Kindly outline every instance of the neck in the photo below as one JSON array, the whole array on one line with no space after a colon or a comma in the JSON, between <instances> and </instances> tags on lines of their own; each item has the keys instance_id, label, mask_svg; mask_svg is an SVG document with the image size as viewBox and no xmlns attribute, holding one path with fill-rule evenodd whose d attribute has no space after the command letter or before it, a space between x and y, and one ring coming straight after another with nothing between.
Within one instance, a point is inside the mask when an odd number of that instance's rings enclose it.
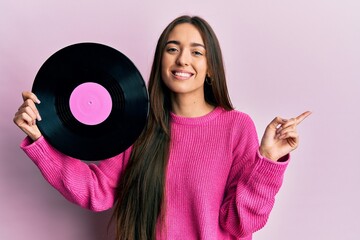
<instances>
[{"instance_id":1,"label":"neck","mask_svg":"<svg viewBox=\"0 0 360 240\"><path fill-rule=\"evenodd\" d=\"M213 106L206 102L204 96L202 97L187 96L178 94L173 94L171 98L172 102L172 112L177 115L179 116L188 117L198 117L206 115L214 109L214 106Z\"/></svg>"}]
</instances>

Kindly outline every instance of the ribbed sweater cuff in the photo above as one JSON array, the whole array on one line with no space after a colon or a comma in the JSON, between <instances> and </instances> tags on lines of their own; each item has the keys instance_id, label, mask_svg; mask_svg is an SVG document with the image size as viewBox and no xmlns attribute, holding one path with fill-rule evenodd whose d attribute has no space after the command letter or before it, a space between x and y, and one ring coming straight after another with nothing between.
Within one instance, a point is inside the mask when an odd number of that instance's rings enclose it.
<instances>
[{"instance_id":1,"label":"ribbed sweater cuff","mask_svg":"<svg viewBox=\"0 0 360 240\"><path fill-rule=\"evenodd\" d=\"M284 174L285 171L290 161L290 154L284 156L281 162L276 162L267 158L263 157L258 150L257 152L257 156L259 159L259 165L257 169L258 172L267 176L272 177Z\"/></svg>"},{"instance_id":2,"label":"ribbed sweater cuff","mask_svg":"<svg viewBox=\"0 0 360 240\"><path fill-rule=\"evenodd\" d=\"M29 157L37 166L44 158L44 156L46 156L50 153L57 150L53 148L48 144L43 136L40 137L40 138L35 141L32 141L31 138L27 137L21 142L20 147ZM58 163L53 161L52 163L57 166L60 167L60 163ZM48 158L47 161L48 161L52 158Z\"/></svg>"}]
</instances>

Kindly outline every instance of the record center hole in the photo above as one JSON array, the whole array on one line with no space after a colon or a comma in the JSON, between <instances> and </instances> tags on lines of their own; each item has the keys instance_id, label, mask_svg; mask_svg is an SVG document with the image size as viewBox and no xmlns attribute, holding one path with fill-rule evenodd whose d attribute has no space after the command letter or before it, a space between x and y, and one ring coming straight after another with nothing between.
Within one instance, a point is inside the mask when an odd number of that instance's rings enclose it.
<instances>
[{"instance_id":1,"label":"record center hole","mask_svg":"<svg viewBox=\"0 0 360 240\"><path fill-rule=\"evenodd\" d=\"M88 104L91 105L92 103L92 101L89 101Z\"/></svg>"}]
</instances>

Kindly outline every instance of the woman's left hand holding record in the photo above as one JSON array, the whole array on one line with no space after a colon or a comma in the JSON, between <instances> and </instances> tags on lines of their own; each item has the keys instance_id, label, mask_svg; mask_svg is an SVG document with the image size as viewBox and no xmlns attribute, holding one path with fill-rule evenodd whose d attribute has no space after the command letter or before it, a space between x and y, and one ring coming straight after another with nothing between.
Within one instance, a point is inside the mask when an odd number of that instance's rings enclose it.
<instances>
[{"instance_id":1,"label":"woman's left hand holding record","mask_svg":"<svg viewBox=\"0 0 360 240\"><path fill-rule=\"evenodd\" d=\"M40 102L36 95L31 92L27 91L22 92L22 97L24 102L23 103L19 108L17 112L16 112L13 120L16 125L26 134L34 141L35 141L42 136L42 135L39 129L36 124L36 121L41 121L41 117L35 103L39 104Z\"/></svg>"}]
</instances>

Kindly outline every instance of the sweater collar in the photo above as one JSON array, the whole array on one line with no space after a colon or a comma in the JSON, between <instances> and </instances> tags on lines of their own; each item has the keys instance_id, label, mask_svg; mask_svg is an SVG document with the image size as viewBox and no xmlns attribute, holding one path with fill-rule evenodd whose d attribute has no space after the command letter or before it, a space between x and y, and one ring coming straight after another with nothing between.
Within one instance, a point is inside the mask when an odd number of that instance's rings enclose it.
<instances>
[{"instance_id":1,"label":"sweater collar","mask_svg":"<svg viewBox=\"0 0 360 240\"><path fill-rule=\"evenodd\" d=\"M171 122L174 123L185 125L200 125L205 123L215 118L221 113L226 110L220 107L215 107L212 111L205 115L197 117L185 117L177 115L172 112L170 114L171 118Z\"/></svg>"}]
</instances>

